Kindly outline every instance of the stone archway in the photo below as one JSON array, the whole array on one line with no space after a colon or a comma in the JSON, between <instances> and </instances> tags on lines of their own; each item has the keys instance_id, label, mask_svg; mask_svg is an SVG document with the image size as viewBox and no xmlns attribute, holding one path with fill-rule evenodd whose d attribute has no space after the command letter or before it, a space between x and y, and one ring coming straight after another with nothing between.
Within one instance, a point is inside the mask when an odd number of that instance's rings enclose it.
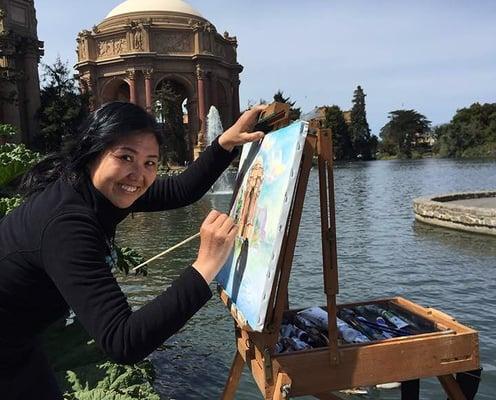
<instances>
[{"instance_id":1,"label":"stone archway","mask_svg":"<svg viewBox=\"0 0 496 400\"><path fill-rule=\"evenodd\" d=\"M125 80L120 78L113 78L106 83L103 87L100 96L102 100L102 103L105 103L113 101L121 101L130 102L130 87L129 83Z\"/></svg>"}]
</instances>

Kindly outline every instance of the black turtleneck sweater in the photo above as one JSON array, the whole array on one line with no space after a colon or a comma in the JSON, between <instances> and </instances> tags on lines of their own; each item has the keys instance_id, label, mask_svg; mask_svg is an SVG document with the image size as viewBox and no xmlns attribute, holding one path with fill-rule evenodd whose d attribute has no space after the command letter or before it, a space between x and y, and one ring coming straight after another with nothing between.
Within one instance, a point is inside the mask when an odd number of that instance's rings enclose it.
<instances>
[{"instance_id":1,"label":"black turtleneck sweater","mask_svg":"<svg viewBox=\"0 0 496 400\"><path fill-rule=\"evenodd\" d=\"M216 141L187 170L177 177L159 178L129 209L120 209L114 206L86 179L76 187L61 179L47 186L45 190L29 198L26 202L0 221L0 370L22 362L23 353L29 352L37 335L52 322L60 318L71 308L88 332L111 358L120 363L133 363L143 358L184 325L187 321L211 296L211 291L201 275L191 266L165 291L140 309L132 312L106 261L109 254L109 241L113 236L117 225L131 212L158 211L180 207L193 203L202 197L234 158L236 152L226 152Z\"/></svg>"}]
</instances>

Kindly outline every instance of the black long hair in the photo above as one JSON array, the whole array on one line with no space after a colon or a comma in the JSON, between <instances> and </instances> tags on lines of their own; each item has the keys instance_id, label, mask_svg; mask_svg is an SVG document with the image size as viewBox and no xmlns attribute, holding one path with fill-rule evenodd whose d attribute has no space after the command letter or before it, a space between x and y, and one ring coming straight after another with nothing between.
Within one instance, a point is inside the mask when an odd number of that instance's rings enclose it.
<instances>
[{"instance_id":1,"label":"black long hair","mask_svg":"<svg viewBox=\"0 0 496 400\"><path fill-rule=\"evenodd\" d=\"M86 172L89 164L94 160L106 149L120 138L134 133L146 131L154 134L161 150L163 143L163 139L154 117L148 113L142 108L134 104L125 102L111 102L100 107L89 115L76 138L71 141L58 153L51 154L44 158L25 174L21 183L20 191L25 197L42 190L50 183L62 177L72 184L77 185Z\"/></svg>"}]
</instances>

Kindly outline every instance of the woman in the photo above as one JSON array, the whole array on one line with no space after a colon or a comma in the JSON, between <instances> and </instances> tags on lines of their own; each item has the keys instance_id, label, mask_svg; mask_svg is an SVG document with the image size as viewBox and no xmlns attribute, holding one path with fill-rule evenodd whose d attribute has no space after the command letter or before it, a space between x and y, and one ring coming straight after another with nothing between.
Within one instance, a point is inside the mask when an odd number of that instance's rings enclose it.
<instances>
[{"instance_id":1,"label":"woman","mask_svg":"<svg viewBox=\"0 0 496 400\"><path fill-rule=\"evenodd\" d=\"M162 139L151 116L138 106L129 103L115 102L103 106L92 114L77 141L65 154L49 157L34 167L24 180L28 200L0 221L0 398L5 399L62 399L37 337L46 327L72 309L88 332L111 358L120 363L133 363L142 359L183 326L187 321L211 296L209 284L227 259L237 230L233 220L226 215L214 210L205 219L200 230L201 241L197 258L168 289L139 310L132 312L111 271L114 262L113 241L117 224L132 212L165 210L185 206L201 198L235 157L234 146L261 139L263 132L250 133L262 108L258 107L247 112L228 130L218 137L187 170L177 177L156 179Z\"/></svg>"}]
</instances>

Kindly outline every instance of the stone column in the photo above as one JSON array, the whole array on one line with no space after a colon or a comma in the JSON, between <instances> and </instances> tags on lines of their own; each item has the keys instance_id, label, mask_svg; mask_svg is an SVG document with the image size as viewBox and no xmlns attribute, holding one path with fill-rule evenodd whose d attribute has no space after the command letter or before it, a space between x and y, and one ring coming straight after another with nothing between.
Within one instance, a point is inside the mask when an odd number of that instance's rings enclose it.
<instances>
[{"instance_id":1,"label":"stone column","mask_svg":"<svg viewBox=\"0 0 496 400\"><path fill-rule=\"evenodd\" d=\"M145 82L145 103L146 111L150 113L152 112L153 92L152 83L152 79L153 69L150 68L143 71Z\"/></svg>"},{"instance_id":2,"label":"stone column","mask_svg":"<svg viewBox=\"0 0 496 400\"><path fill-rule=\"evenodd\" d=\"M212 97L212 105L214 105L218 110L219 106L219 101L218 86L217 77L216 75L213 71L211 74L210 88Z\"/></svg>"},{"instance_id":3,"label":"stone column","mask_svg":"<svg viewBox=\"0 0 496 400\"><path fill-rule=\"evenodd\" d=\"M136 71L132 70L128 70L127 73L127 77L129 82L130 94L130 102L136 104L137 104L137 100L136 79Z\"/></svg>"},{"instance_id":4,"label":"stone column","mask_svg":"<svg viewBox=\"0 0 496 400\"><path fill-rule=\"evenodd\" d=\"M201 69L199 65L197 65L197 71L198 99L199 134L199 138L198 143L201 148L203 148L205 144L206 114L205 88L205 71Z\"/></svg>"},{"instance_id":5,"label":"stone column","mask_svg":"<svg viewBox=\"0 0 496 400\"><path fill-rule=\"evenodd\" d=\"M41 105L38 70L39 57L43 54L41 42L35 39L30 39L25 49L24 64L24 71L25 75L24 82L25 94L26 130L23 140L26 143L31 143L34 135L39 130L39 123L37 115L39 109Z\"/></svg>"},{"instance_id":6,"label":"stone column","mask_svg":"<svg viewBox=\"0 0 496 400\"><path fill-rule=\"evenodd\" d=\"M239 93L239 89L240 81L238 77L236 77L234 81L232 86L233 88L233 106L232 113L233 123L236 121L240 114Z\"/></svg>"}]
</instances>

